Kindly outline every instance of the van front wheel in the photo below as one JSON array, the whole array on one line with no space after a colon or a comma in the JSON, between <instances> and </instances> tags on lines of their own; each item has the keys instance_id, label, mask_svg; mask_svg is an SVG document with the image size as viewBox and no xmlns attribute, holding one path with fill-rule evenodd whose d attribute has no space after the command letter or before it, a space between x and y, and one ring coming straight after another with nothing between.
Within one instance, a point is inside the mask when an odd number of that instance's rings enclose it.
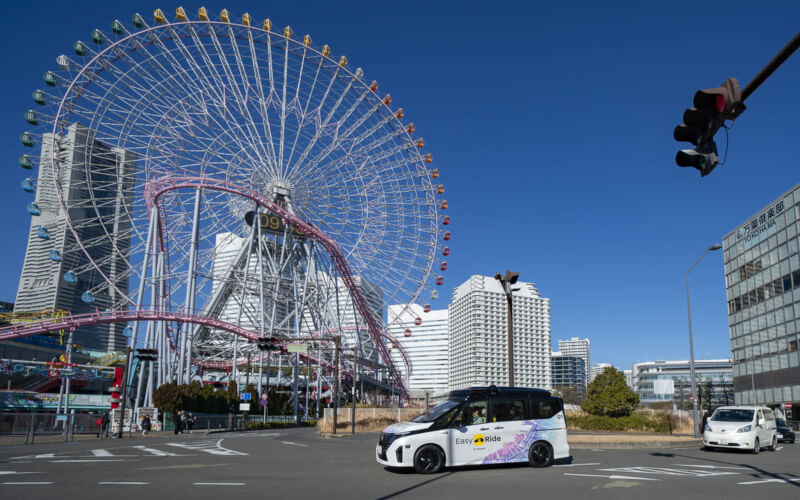
<instances>
[{"instance_id":1,"label":"van front wheel","mask_svg":"<svg viewBox=\"0 0 800 500\"><path fill-rule=\"evenodd\" d=\"M776 451L777 449L777 437L773 435L773 437L770 445L768 449L770 450L768 451Z\"/></svg>"},{"instance_id":2,"label":"van front wheel","mask_svg":"<svg viewBox=\"0 0 800 500\"><path fill-rule=\"evenodd\" d=\"M416 451L414 458L414 468L417 473L426 474L437 473L444 467L445 459L444 455L440 448L434 445L424 445Z\"/></svg>"},{"instance_id":3,"label":"van front wheel","mask_svg":"<svg viewBox=\"0 0 800 500\"><path fill-rule=\"evenodd\" d=\"M753 454L758 454L760 451L760 442L758 438L756 438L754 443L754 447L752 451Z\"/></svg>"},{"instance_id":4,"label":"van front wheel","mask_svg":"<svg viewBox=\"0 0 800 500\"><path fill-rule=\"evenodd\" d=\"M529 451L529 462L531 466L536 468L547 467L553 464L554 460L553 448L546 442L542 441L538 441L532 445Z\"/></svg>"}]
</instances>

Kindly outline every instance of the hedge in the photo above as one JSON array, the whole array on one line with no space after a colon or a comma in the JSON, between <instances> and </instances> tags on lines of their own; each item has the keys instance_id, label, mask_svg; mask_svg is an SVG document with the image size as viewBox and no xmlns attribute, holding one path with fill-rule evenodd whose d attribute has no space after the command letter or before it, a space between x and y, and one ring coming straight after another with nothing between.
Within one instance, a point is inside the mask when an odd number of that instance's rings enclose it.
<instances>
[{"instance_id":1,"label":"hedge","mask_svg":"<svg viewBox=\"0 0 800 500\"><path fill-rule=\"evenodd\" d=\"M568 429L575 430L600 431L630 431L664 433L670 433L675 426L675 422L670 422L667 415L663 414L647 415L636 413L629 416L618 417L600 416L585 414L572 415L567 417Z\"/></svg>"}]
</instances>

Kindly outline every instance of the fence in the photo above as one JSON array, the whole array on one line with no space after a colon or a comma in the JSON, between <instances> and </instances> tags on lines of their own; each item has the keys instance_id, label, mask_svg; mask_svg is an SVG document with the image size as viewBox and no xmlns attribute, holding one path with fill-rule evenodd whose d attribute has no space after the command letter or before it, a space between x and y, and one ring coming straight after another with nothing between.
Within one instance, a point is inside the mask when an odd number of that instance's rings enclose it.
<instances>
[{"instance_id":1,"label":"fence","mask_svg":"<svg viewBox=\"0 0 800 500\"><path fill-rule=\"evenodd\" d=\"M192 430L200 431L221 430L232 430L243 429L246 427L244 416L239 414L198 414L192 413L195 420ZM264 418L263 415L255 414L250 414L247 419L247 423L254 422L280 423L285 425L294 424L296 421L294 416L290 415L269 415ZM174 414L166 413L164 419L164 430L175 430ZM301 416L301 420L306 422L316 420L312 417Z\"/></svg>"},{"instance_id":2,"label":"fence","mask_svg":"<svg viewBox=\"0 0 800 500\"><path fill-rule=\"evenodd\" d=\"M96 434L99 429L96 423L97 419L101 418L101 414L94 414L78 413L69 415L70 419L58 421L56 413L21 413L1 412L0 417L0 435L24 435L28 433L34 433L40 435L51 435L62 434L64 427L68 421L72 424L71 432L78 434Z\"/></svg>"},{"instance_id":3,"label":"fence","mask_svg":"<svg viewBox=\"0 0 800 500\"><path fill-rule=\"evenodd\" d=\"M390 423L397 422L408 421L424 412L424 408L356 408L355 417L357 430L363 432L368 432L380 430ZM339 408L337 414L337 431L351 429L353 412L352 408ZM323 419L317 422L317 427L324 432L331 432L333 429L333 416L336 409L332 408L325 408Z\"/></svg>"}]
</instances>

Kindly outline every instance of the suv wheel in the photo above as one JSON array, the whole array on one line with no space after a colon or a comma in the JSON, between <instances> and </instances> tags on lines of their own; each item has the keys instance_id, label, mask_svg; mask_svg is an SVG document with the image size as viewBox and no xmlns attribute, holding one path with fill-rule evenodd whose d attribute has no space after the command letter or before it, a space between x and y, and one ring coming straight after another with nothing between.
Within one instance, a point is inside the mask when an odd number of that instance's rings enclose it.
<instances>
[{"instance_id":1,"label":"suv wheel","mask_svg":"<svg viewBox=\"0 0 800 500\"><path fill-rule=\"evenodd\" d=\"M542 441L538 441L532 445L529 451L529 462L531 466L536 468L547 467L553 464L554 460L554 455L552 447L546 442Z\"/></svg>"},{"instance_id":2,"label":"suv wheel","mask_svg":"<svg viewBox=\"0 0 800 500\"><path fill-rule=\"evenodd\" d=\"M758 438L756 438L754 443L754 447L752 451L753 454L758 454L760 451L760 442Z\"/></svg>"},{"instance_id":3,"label":"suv wheel","mask_svg":"<svg viewBox=\"0 0 800 500\"><path fill-rule=\"evenodd\" d=\"M429 474L438 472L444 467L445 459L444 455L440 449L434 445L425 445L420 447L415 454L413 463L415 471L422 474Z\"/></svg>"}]
</instances>

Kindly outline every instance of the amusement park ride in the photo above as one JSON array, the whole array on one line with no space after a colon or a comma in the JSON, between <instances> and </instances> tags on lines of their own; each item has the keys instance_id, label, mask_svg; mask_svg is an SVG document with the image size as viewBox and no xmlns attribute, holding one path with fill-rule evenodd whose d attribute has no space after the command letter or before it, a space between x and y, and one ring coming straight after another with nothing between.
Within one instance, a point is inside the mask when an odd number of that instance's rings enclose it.
<instances>
[{"instance_id":1,"label":"amusement park ride","mask_svg":"<svg viewBox=\"0 0 800 500\"><path fill-rule=\"evenodd\" d=\"M408 399L407 379L413 369L399 342L387 333L384 305L422 303L429 312L447 268L447 201L423 139L413 137L415 125L403 122L404 110L391 108L392 96L378 94L378 82L365 80L362 68L351 68L345 56L333 57L330 46L315 47L309 34L297 39L289 26L277 30L269 19L257 24L248 13L235 20L225 9L215 17L202 7L194 20L179 6L173 20L157 9L151 23L137 13L129 24L114 20L108 32L95 28L88 43L75 41L72 55L60 55L33 96L36 106L24 115L31 128L20 136L24 147L41 147L41 155L22 154L18 163L25 169L38 168L38 178L25 178L20 186L38 197L27 208L33 219L56 213L58 224L41 225L36 237L54 242L47 254L63 285L76 288L87 310L0 329L0 341L61 330L71 333L90 325L123 323L131 372L125 378L134 407L151 407L154 390L163 383L200 380L214 372L235 381L246 357L259 365L258 385L270 384L270 366L293 366L295 396L300 365L317 367L317 394L335 373L331 339L338 338L353 355L340 357L343 379L371 383L374 390Z\"/></svg>"}]
</instances>

